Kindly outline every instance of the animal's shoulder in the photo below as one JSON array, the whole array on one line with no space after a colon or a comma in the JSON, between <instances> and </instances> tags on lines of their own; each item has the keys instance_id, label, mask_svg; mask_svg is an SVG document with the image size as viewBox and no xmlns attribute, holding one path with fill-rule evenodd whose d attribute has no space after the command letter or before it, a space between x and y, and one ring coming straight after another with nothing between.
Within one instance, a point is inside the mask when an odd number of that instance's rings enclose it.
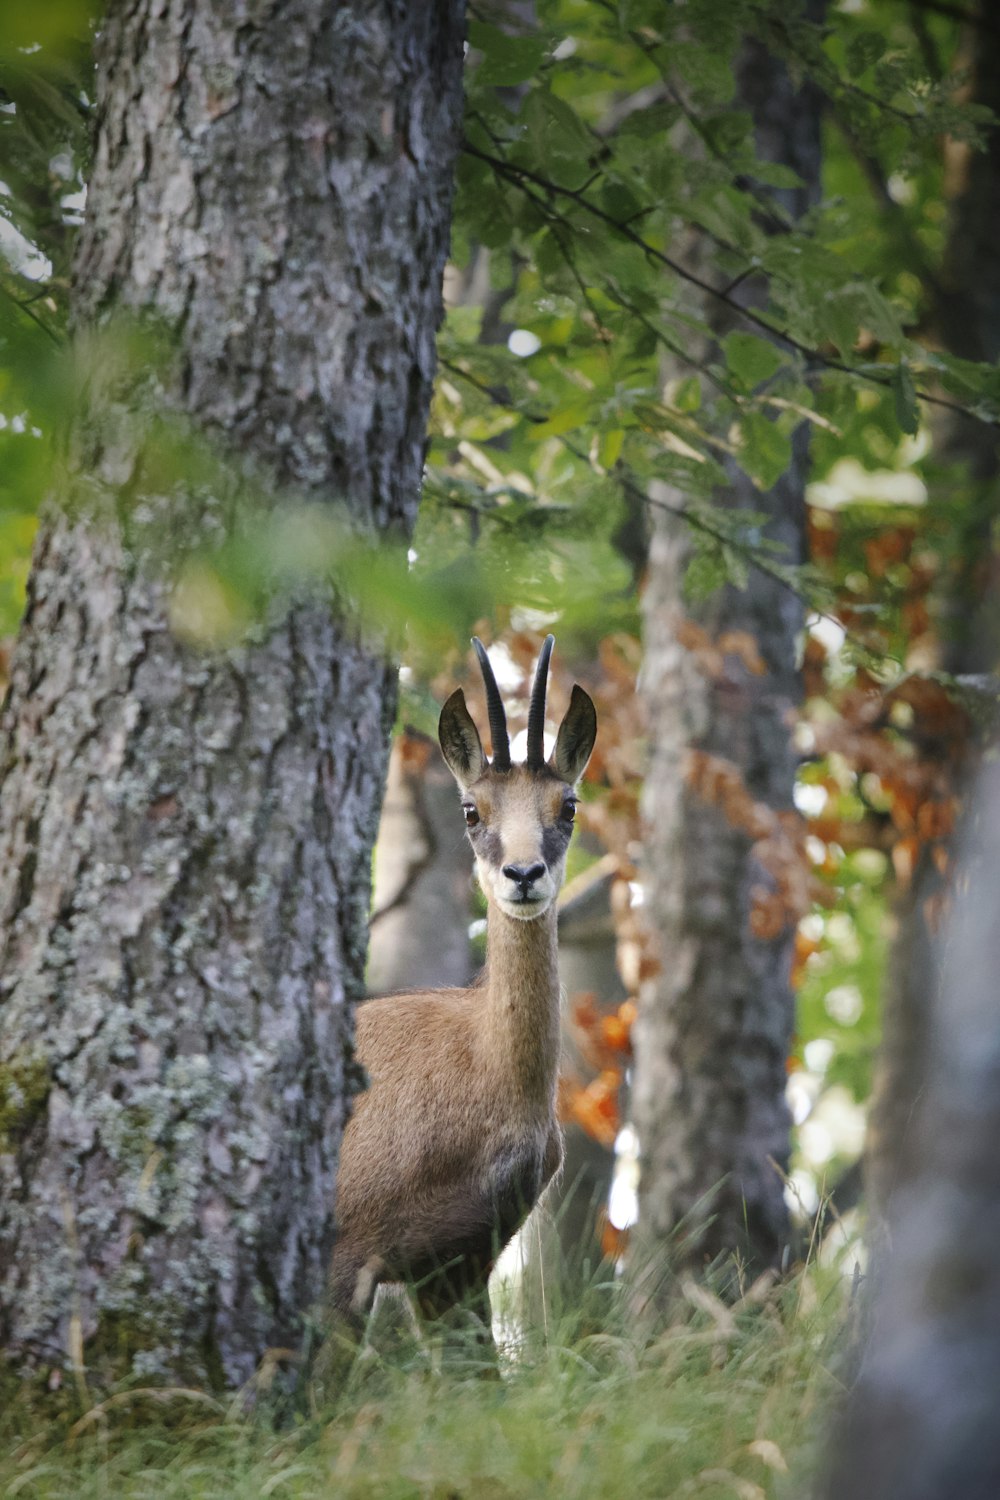
<instances>
[{"instance_id":1,"label":"animal's shoulder","mask_svg":"<svg viewBox=\"0 0 1000 1500\"><path fill-rule=\"evenodd\" d=\"M368 1070L376 1070L398 1059L408 1059L411 1067L420 1054L429 1050L440 1058L442 1053L454 1064L468 1051L475 1014L474 992L457 988L426 991L406 991L365 1001L358 1008L356 1015L356 1051Z\"/></svg>"}]
</instances>

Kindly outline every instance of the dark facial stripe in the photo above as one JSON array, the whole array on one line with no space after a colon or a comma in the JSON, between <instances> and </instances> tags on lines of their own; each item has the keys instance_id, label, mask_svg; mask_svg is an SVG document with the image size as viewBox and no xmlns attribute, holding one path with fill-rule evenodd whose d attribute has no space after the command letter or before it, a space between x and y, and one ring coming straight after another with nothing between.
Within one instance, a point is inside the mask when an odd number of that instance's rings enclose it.
<instances>
[{"instance_id":1,"label":"dark facial stripe","mask_svg":"<svg viewBox=\"0 0 1000 1500\"><path fill-rule=\"evenodd\" d=\"M480 825L470 831L471 839L476 855L486 863L498 869L502 862L502 841L498 830Z\"/></svg>"},{"instance_id":2,"label":"dark facial stripe","mask_svg":"<svg viewBox=\"0 0 1000 1500\"><path fill-rule=\"evenodd\" d=\"M568 846L571 834L571 828L560 824L556 824L543 828L542 833L542 856L547 866L552 867L562 858Z\"/></svg>"}]
</instances>

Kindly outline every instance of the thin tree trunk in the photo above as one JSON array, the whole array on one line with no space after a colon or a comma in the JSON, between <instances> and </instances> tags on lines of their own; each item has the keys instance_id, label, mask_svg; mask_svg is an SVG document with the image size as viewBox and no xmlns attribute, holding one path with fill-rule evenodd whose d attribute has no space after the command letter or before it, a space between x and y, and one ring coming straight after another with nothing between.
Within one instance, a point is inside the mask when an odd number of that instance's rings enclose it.
<instances>
[{"instance_id":1,"label":"thin tree trunk","mask_svg":"<svg viewBox=\"0 0 1000 1500\"><path fill-rule=\"evenodd\" d=\"M940 980L937 945L925 917L948 882L925 851L909 888L900 894L896 910L897 934L889 961L883 1001L883 1038L872 1096L866 1158L871 1234L878 1241L894 1190L916 1170L912 1124L919 1078L924 1077L928 1027L934 995ZM998 564L993 530L1000 510L1000 458L994 427L956 411L936 409L932 423L935 462L947 476L944 496L956 540L957 563L937 601L941 615L942 669L957 675L995 671L1000 660L1000 639L995 608ZM944 348L960 358L996 363L1000 358L1000 260L996 253L996 226L1000 219L1000 128L989 129L987 151L967 153L960 190L952 205L949 239L933 310L935 330ZM973 100L1000 115L1000 34L984 28L969 27ZM922 753L942 761L944 774L960 786L964 772L955 762L956 745L929 740Z\"/></svg>"},{"instance_id":2,"label":"thin tree trunk","mask_svg":"<svg viewBox=\"0 0 1000 1500\"><path fill-rule=\"evenodd\" d=\"M23 1364L70 1360L110 1374L158 1372L231 1382L247 1378L266 1347L295 1341L325 1282L339 1141L352 1082L350 1005L362 988L371 854L395 699L395 671L319 599L295 604L253 641L227 653L200 654L170 633L168 585L106 504L103 517L51 510L40 534L0 737L0 1343ZM415 518L460 110L461 3L428 6L332 4L319 0L230 8L202 0L112 4L100 34L97 149L76 271L76 320L85 325L115 308L154 313L174 337L173 384L156 394L275 484L322 502L340 500L356 527L404 536ZM117 430L114 409L99 432L77 428L74 491L99 482L138 513L171 509Z\"/></svg>"},{"instance_id":3,"label":"thin tree trunk","mask_svg":"<svg viewBox=\"0 0 1000 1500\"><path fill-rule=\"evenodd\" d=\"M385 994L399 989L465 986L472 979L472 957L470 944L471 888L467 842L462 829L454 781L434 743L413 731L403 731L393 746L376 850L368 984L371 994Z\"/></svg>"},{"instance_id":4,"label":"thin tree trunk","mask_svg":"<svg viewBox=\"0 0 1000 1500\"><path fill-rule=\"evenodd\" d=\"M1000 966L1000 772L994 763L985 769L968 823L956 913L949 927L942 986L932 997L923 1072L913 1083L918 1100L910 1127L916 1138L912 1175L898 1186L890 1205L891 1248L880 1258L871 1343L832 1453L824 1494L832 1499L861 1494L869 1500L991 1500L1000 1492L1000 1432L996 1419L996 1394L1000 1386L1000 1263L996 1251L1000 1220L1000 1004L996 979Z\"/></svg>"},{"instance_id":5,"label":"thin tree trunk","mask_svg":"<svg viewBox=\"0 0 1000 1500\"><path fill-rule=\"evenodd\" d=\"M645 788L647 905L663 956L660 973L643 986L636 1048L635 1113L642 1154L637 1264L650 1254L701 1267L721 1256L736 1256L748 1273L780 1264L790 1229L779 1167L789 1160L789 1119L785 1100L786 1060L793 1025L794 999L789 977L794 919L768 935L755 935L750 916L759 889L772 890L773 879L753 855L750 838L689 783L690 751L721 758L735 767L752 799L791 817L796 760L788 720L801 695L795 641L804 621L800 603L780 584L753 568L745 589L727 586L687 614L715 640L728 631L752 636L767 670L755 676L737 653L726 654L724 670L714 681L701 672L682 643L686 623L680 602L688 535L662 508L654 515L644 612L646 641L643 675L650 727L650 761ZM782 65L757 43L747 43L737 72L741 101L754 115L759 156L795 167L805 187L780 196L787 211L801 215L819 190L819 98L811 87L797 88ZM730 494L716 502L768 513L763 535L782 544L786 562L803 561L807 443L800 429L789 470L769 493L761 494L734 467ZM676 506L682 497L661 491L659 499ZM748 298L761 293L745 283Z\"/></svg>"}]
</instances>

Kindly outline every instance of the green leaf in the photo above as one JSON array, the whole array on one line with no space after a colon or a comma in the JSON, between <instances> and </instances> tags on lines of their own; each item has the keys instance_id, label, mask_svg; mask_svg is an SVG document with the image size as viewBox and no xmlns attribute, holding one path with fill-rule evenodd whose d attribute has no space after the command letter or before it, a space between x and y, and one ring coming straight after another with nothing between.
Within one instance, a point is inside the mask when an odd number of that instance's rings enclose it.
<instances>
[{"instance_id":1,"label":"green leaf","mask_svg":"<svg viewBox=\"0 0 1000 1500\"><path fill-rule=\"evenodd\" d=\"M619 129L619 136L634 136L644 140L654 140L662 149L663 138L681 116L680 107L672 104L658 103L652 106L632 111L626 118Z\"/></svg>"},{"instance_id":2,"label":"green leaf","mask_svg":"<svg viewBox=\"0 0 1000 1500\"><path fill-rule=\"evenodd\" d=\"M783 363L782 355L771 342L754 334L743 332L731 332L722 341L727 367L734 378L744 389L751 390L774 375Z\"/></svg>"},{"instance_id":3,"label":"green leaf","mask_svg":"<svg viewBox=\"0 0 1000 1500\"><path fill-rule=\"evenodd\" d=\"M535 260L539 270L543 275L549 277L565 267L566 263L566 257L561 247L557 235L550 230L546 230L538 239L535 245Z\"/></svg>"},{"instance_id":4,"label":"green leaf","mask_svg":"<svg viewBox=\"0 0 1000 1500\"><path fill-rule=\"evenodd\" d=\"M513 86L524 82L536 73L549 48L548 40L541 35L513 36L496 27L474 19L469 26L469 42L484 54L476 74L476 85L495 87Z\"/></svg>"},{"instance_id":5,"label":"green leaf","mask_svg":"<svg viewBox=\"0 0 1000 1500\"><path fill-rule=\"evenodd\" d=\"M858 336L859 320L856 291L851 287L846 293L842 290L828 293L817 308L824 333L832 339L843 358L850 357Z\"/></svg>"},{"instance_id":6,"label":"green leaf","mask_svg":"<svg viewBox=\"0 0 1000 1500\"><path fill-rule=\"evenodd\" d=\"M688 562L683 581L683 592L687 602L700 602L707 598L728 581L728 573L724 556L717 546L710 550L697 550Z\"/></svg>"},{"instance_id":7,"label":"green leaf","mask_svg":"<svg viewBox=\"0 0 1000 1500\"><path fill-rule=\"evenodd\" d=\"M776 189L794 190L804 186L801 176L785 163L769 162L756 160L750 170L752 177L758 182Z\"/></svg>"},{"instance_id":8,"label":"green leaf","mask_svg":"<svg viewBox=\"0 0 1000 1500\"><path fill-rule=\"evenodd\" d=\"M712 187L697 194L691 201L689 209L691 218L725 243L741 249L749 256L758 255L764 239L763 233L754 221L755 206L748 196L731 184Z\"/></svg>"},{"instance_id":9,"label":"green leaf","mask_svg":"<svg viewBox=\"0 0 1000 1500\"><path fill-rule=\"evenodd\" d=\"M645 28L654 31L663 25L665 8L661 0L619 0L618 8L619 24L624 32Z\"/></svg>"},{"instance_id":10,"label":"green leaf","mask_svg":"<svg viewBox=\"0 0 1000 1500\"><path fill-rule=\"evenodd\" d=\"M726 574L726 580L738 589L746 589L748 584L750 564L748 558L742 553L729 546L725 546L722 550L722 558Z\"/></svg>"},{"instance_id":11,"label":"green leaf","mask_svg":"<svg viewBox=\"0 0 1000 1500\"><path fill-rule=\"evenodd\" d=\"M700 410L702 395L700 378L696 375L692 375L678 382L676 387L671 394L671 403L675 410L691 413Z\"/></svg>"},{"instance_id":12,"label":"green leaf","mask_svg":"<svg viewBox=\"0 0 1000 1500\"><path fill-rule=\"evenodd\" d=\"M847 72L851 78L857 78L876 62L882 58L886 49L886 40L884 36L872 31L856 33L847 43L845 54Z\"/></svg>"},{"instance_id":13,"label":"green leaf","mask_svg":"<svg viewBox=\"0 0 1000 1500\"><path fill-rule=\"evenodd\" d=\"M704 134L716 153L730 158L752 142L754 129L752 117L749 112L740 110L722 112L704 124Z\"/></svg>"},{"instance_id":14,"label":"green leaf","mask_svg":"<svg viewBox=\"0 0 1000 1500\"><path fill-rule=\"evenodd\" d=\"M558 408L546 422L533 426L530 435L531 440L538 442L552 436L557 436L583 426L588 422L591 412L590 404L585 402L574 402L574 403Z\"/></svg>"},{"instance_id":15,"label":"green leaf","mask_svg":"<svg viewBox=\"0 0 1000 1500\"><path fill-rule=\"evenodd\" d=\"M865 321L873 333L880 342L898 347L903 339L903 333L897 314L884 296L870 281L863 286L863 293L865 308Z\"/></svg>"},{"instance_id":16,"label":"green leaf","mask_svg":"<svg viewBox=\"0 0 1000 1500\"><path fill-rule=\"evenodd\" d=\"M635 217L640 211L642 206L629 186L622 182L613 179L608 181L602 186L600 195L603 208L619 223L625 223Z\"/></svg>"},{"instance_id":17,"label":"green leaf","mask_svg":"<svg viewBox=\"0 0 1000 1500\"><path fill-rule=\"evenodd\" d=\"M748 412L742 421L743 444L740 457L742 466L760 487L765 490L770 489L784 473L788 467L791 457L790 439L778 423L770 420L758 412Z\"/></svg>"},{"instance_id":18,"label":"green leaf","mask_svg":"<svg viewBox=\"0 0 1000 1500\"><path fill-rule=\"evenodd\" d=\"M612 469L617 462L622 450L625 435L623 429L618 428L602 433L599 439L597 451L598 463L606 470Z\"/></svg>"},{"instance_id":19,"label":"green leaf","mask_svg":"<svg viewBox=\"0 0 1000 1500\"><path fill-rule=\"evenodd\" d=\"M719 50L703 46L696 42L675 41L670 49L670 68L686 80L688 91L702 104L725 104L732 98L735 90L735 76L729 48Z\"/></svg>"},{"instance_id":20,"label":"green leaf","mask_svg":"<svg viewBox=\"0 0 1000 1500\"><path fill-rule=\"evenodd\" d=\"M910 368L906 362L901 360L893 374L892 386L895 400L895 410L900 429L906 434L913 435L918 431L920 419L915 386Z\"/></svg>"},{"instance_id":21,"label":"green leaf","mask_svg":"<svg viewBox=\"0 0 1000 1500\"><path fill-rule=\"evenodd\" d=\"M3 20L3 50L12 54L29 49L65 44L68 39L87 38L89 26L97 17L101 8L96 0L47 0L44 5L17 4L6 5Z\"/></svg>"},{"instance_id":22,"label":"green leaf","mask_svg":"<svg viewBox=\"0 0 1000 1500\"><path fill-rule=\"evenodd\" d=\"M585 125L570 105L553 94L546 85L531 89L521 112L521 119L525 129L524 139L512 155L518 160L527 159L531 166L571 190L580 186L591 173L591 157L596 146Z\"/></svg>"}]
</instances>

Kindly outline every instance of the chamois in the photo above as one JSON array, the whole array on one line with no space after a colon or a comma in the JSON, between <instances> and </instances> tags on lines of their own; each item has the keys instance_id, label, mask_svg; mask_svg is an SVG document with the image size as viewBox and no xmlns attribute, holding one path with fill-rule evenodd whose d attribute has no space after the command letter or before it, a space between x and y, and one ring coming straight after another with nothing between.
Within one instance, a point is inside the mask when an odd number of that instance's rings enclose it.
<instances>
[{"instance_id":1,"label":"chamois","mask_svg":"<svg viewBox=\"0 0 1000 1500\"><path fill-rule=\"evenodd\" d=\"M337 1236L331 1274L332 1308L341 1319L359 1323L383 1280L410 1283L424 1318L450 1320L459 1308L469 1308L480 1341L492 1351L487 1280L501 1248L511 1239L562 1162L562 1138L555 1112L560 1020L555 907L577 805L573 790L589 759L596 735L596 713L590 696L577 684L548 762L543 747L546 686L553 636L542 647L531 690L525 765L512 765L504 707L486 651L473 639L485 684L494 759L488 761L460 688L449 697L439 717L439 744L460 791L462 812L488 907L486 967L469 988L405 992L366 1001L357 1012L357 1052L371 1083L357 1101L343 1140L336 1203Z\"/></svg>"}]
</instances>

